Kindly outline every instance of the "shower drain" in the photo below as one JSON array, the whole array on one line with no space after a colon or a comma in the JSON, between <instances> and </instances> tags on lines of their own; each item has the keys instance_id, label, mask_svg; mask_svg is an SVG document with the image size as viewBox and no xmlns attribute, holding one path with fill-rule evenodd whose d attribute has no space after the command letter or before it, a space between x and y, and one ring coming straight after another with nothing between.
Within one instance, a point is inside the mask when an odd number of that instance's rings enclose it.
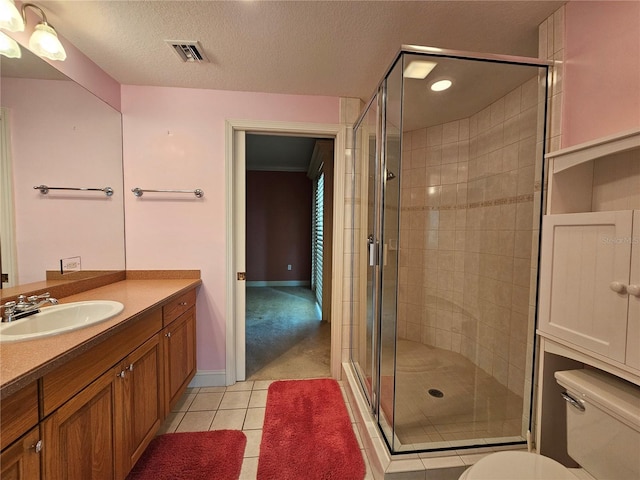
<instances>
[{"instance_id":1,"label":"shower drain","mask_svg":"<svg viewBox=\"0 0 640 480\"><path fill-rule=\"evenodd\" d=\"M429 389L428 391L429 395L430 395L437 398L442 398L444 395L445 394L441 391L437 389Z\"/></svg>"}]
</instances>

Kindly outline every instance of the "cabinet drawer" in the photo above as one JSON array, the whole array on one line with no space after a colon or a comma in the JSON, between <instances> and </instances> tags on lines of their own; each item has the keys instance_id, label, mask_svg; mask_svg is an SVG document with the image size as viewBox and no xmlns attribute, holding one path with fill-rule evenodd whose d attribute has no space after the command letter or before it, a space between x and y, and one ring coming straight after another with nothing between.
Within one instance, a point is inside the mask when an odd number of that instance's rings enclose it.
<instances>
[{"instance_id":1,"label":"cabinet drawer","mask_svg":"<svg viewBox=\"0 0 640 480\"><path fill-rule=\"evenodd\" d=\"M196 291L193 289L166 304L163 308L163 326L167 326L169 324L190 308L195 305L196 299Z\"/></svg>"},{"instance_id":2,"label":"cabinet drawer","mask_svg":"<svg viewBox=\"0 0 640 480\"><path fill-rule=\"evenodd\" d=\"M43 413L46 417L53 411L85 387L104 372L120 361L132 351L161 329L161 311L158 309L137 320L129 326L108 339L76 357L42 378Z\"/></svg>"},{"instance_id":3,"label":"cabinet drawer","mask_svg":"<svg viewBox=\"0 0 640 480\"><path fill-rule=\"evenodd\" d=\"M38 423L38 399L37 384L34 382L8 397L1 402L0 419L0 429L2 433L0 436L0 442L2 450Z\"/></svg>"}]
</instances>

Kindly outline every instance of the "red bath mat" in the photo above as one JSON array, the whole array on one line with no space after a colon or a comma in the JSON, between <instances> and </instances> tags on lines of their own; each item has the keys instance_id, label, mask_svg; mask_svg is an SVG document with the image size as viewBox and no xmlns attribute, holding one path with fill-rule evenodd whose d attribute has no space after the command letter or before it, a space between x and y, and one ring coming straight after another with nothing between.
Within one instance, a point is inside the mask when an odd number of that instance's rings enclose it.
<instances>
[{"instance_id":1,"label":"red bath mat","mask_svg":"<svg viewBox=\"0 0 640 480\"><path fill-rule=\"evenodd\" d=\"M246 436L241 431L229 430L218 430L214 431L177 433L161 435L154 439L129 474L126 480L237 480L240 475L246 443Z\"/></svg>"},{"instance_id":2,"label":"red bath mat","mask_svg":"<svg viewBox=\"0 0 640 480\"><path fill-rule=\"evenodd\" d=\"M363 480L365 473L365 466L338 383L330 378L310 380L280 381L272 383L269 388L259 458L257 479L264 480Z\"/></svg>"}]
</instances>

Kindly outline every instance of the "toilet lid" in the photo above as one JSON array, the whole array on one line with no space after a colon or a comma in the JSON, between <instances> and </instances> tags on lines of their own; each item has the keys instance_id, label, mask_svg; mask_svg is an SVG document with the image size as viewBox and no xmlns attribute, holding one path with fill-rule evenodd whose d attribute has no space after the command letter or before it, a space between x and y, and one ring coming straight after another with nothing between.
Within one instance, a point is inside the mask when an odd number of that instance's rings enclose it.
<instances>
[{"instance_id":1,"label":"toilet lid","mask_svg":"<svg viewBox=\"0 0 640 480\"><path fill-rule=\"evenodd\" d=\"M465 480L547 480L551 479L558 480L576 480L575 476L565 467L552 459L537 454L515 451L508 451L491 454L481 459L466 472Z\"/></svg>"}]
</instances>

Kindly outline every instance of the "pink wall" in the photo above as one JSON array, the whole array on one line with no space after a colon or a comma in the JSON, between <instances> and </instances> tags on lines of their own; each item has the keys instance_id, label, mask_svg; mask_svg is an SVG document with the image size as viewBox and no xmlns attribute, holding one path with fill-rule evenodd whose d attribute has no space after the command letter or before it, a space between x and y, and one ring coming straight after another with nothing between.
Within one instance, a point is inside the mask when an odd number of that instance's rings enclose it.
<instances>
[{"instance_id":1,"label":"pink wall","mask_svg":"<svg viewBox=\"0 0 640 480\"><path fill-rule=\"evenodd\" d=\"M81 255L83 270L104 269L123 269L125 265L123 230L124 226L123 212L121 115L83 88L70 81L3 78L1 85L2 106L9 108L13 159L15 216L19 283L39 282L45 278L45 270L59 269L59 259ZM99 192L52 192L45 196L32 187L41 184L62 187L112 187L116 193L110 198Z\"/></svg>"},{"instance_id":2,"label":"pink wall","mask_svg":"<svg viewBox=\"0 0 640 480\"><path fill-rule=\"evenodd\" d=\"M562 146L567 147L605 136L640 127L640 1L570 1L566 6L566 24L564 82L564 98L562 128L563 135Z\"/></svg>"},{"instance_id":3,"label":"pink wall","mask_svg":"<svg viewBox=\"0 0 640 480\"><path fill-rule=\"evenodd\" d=\"M125 192L136 186L144 188L202 188L205 193L204 198L150 195L137 199L131 194L125 196L127 269L200 269L203 282L198 299L198 369L202 371L223 370L225 366L226 256L225 119L240 119L324 123L339 123L339 99L335 97L302 96L176 88L129 86L123 85L122 90L124 145Z\"/></svg>"},{"instance_id":4,"label":"pink wall","mask_svg":"<svg viewBox=\"0 0 640 480\"><path fill-rule=\"evenodd\" d=\"M120 84L110 76L64 37L61 32L56 30L59 38L67 54L66 61L53 61L43 58L44 61L50 64L73 80L84 87L116 109L120 110L121 101ZM42 20L31 8L27 8L27 24L24 32L2 32L15 39L22 47L27 48L29 39L33 31L33 27ZM37 4L48 14L46 2ZM14 2L19 11L23 2L18 1ZM46 19L50 21L49 14Z\"/></svg>"},{"instance_id":5,"label":"pink wall","mask_svg":"<svg viewBox=\"0 0 640 480\"><path fill-rule=\"evenodd\" d=\"M313 184L304 172L248 171L246 187L247 196L246 209L246 253L247 281L311 281L311 223ZM292 265L292 271L287 270L288 264Z\"/></svg>"}]
</instances>

